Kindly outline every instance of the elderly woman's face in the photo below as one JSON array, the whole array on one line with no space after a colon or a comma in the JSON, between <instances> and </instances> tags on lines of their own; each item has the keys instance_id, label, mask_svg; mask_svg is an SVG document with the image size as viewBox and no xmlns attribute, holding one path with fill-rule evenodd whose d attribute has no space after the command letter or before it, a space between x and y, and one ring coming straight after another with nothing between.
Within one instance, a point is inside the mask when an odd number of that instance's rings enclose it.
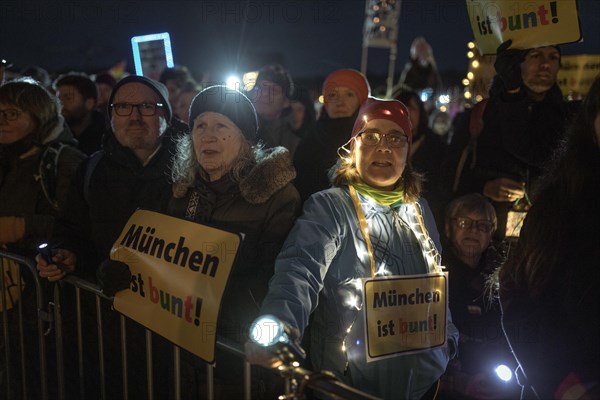
<instances>
[{"instance_id":1,"label":"elderly woman's face","mask_svg":"<svg viewBox=\"0 0 600 400\"><path fill-rule=\"evenodd\" d=\"M0 103L0 144L12 144L27 136L35 130L36 126L35 122L29 113L22 110L18 107L12 104L6 103Z\"/></svg>"},{"instance_id":2,"label":"elderly woman's face","mask_svg":"<svg viewBox=\"0 0 600 400\"><path fill-rule=\"evenodd\" d=\"M214 112L205 112L195 118L191 134L193 142L196 158L202 168L208 173L210 181L218 180L230 170L234 161L240 153L243 144L245 140L240 129L227 116Z\"/></svg>"},{"instance_id":3,"label":"elderly woman's face","mask_svg":"<svg viewBox=\"0 0 600 400\"><path fill-rule=\"evenodd\" d=\"M356 139L355 152L357 170L363 182L374 188L382 190L393 190L403 173L407 160L408 143L406 134L398 124L389 120L378 119L369 121ZM376 144L378 136L380 140Z\"/></svg>"},{"instance_id":4,"label":"elderly woman's face","mask_svg":"<svg viewBox=\"0 0 600 400\"><path fill-rule=\"evenodd\" d=\"M476 211L470 212L462 212L446 223L446 233L457 253L462 259L477 258L487 249L490 244L493 233L492 224L491 220L485 213Z\"/></svg>"}]
</instances>

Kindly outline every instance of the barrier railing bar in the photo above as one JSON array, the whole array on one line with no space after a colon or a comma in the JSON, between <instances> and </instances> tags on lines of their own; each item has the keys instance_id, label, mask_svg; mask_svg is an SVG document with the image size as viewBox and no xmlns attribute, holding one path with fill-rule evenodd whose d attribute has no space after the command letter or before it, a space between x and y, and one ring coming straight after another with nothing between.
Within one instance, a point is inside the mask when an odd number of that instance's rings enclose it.
<instances>
[{"instance_id":1,"label":"barrier railing bar","mask_svg":"<svg viewBox=\"0 0 600 400\"><path fill-rule=\"evenodd\" d=\"M146 366L147 382L148 396L148 400L154 400L154 394L153 371L153 362L152 339L152 332L146 328L145 332L146 342L146 360L147 358Z\"/></svg>"},{"instance_id":2,"label":"barrier railing bar","mask_svg":"<svg viewBox=\"0 0 600 400\"><path fill-rule=\"evenodd\" d=\"M41 280L37 273L36 265L33 259L24 257L17 254L0 251L0 257L9 259L25 266L31 271L36 289L36 301L37 311L38 333L39 351L40 377L42 389L42 400L48 400L48 394L46 364L46 349L44 335L44 321L47 321L48 316L44 309L45 305L44 293L42 290ZM19 316L19 330L21 334L21 364L23 376L22 382L23 384L23 396L26 397L27 393L24 355L25 351L23 336L24 328L23 330L22 301L17 304ZM19 275L18 285L21 292L22 290L21 279Z\"/></svg>"},{"instance_id":3,"label":"barrier railing bar","mask_svg":"<svg viewBox=\"0 0 600 400\"><path fill-rule=\"evenodd\" d=\"M102 325L102 318L100 298L101 297L95 296L96 306L97 331L98 339L98 350L100 374L100 382L101 396L102 400L106 400L106 390L105 386L106 382L105 370L104 347L103 339L102 334L103 330ZM124 390L126 389L124 386Z\"/></svg>"},{"instance_id":4,"label":"barrier railing bar","mask_svg":"<svg viewBox=\"0 0 600 400\"><path fill-rule=\"evenodd\" d=\"M377 400L378 398L345 384L331 374L323 373L316 373L299 367L285 366L279 369L279 374L290 384L286 385L288 398L292 394L290 389L292 385L300 392L306 388L351 400ZM82 279L71 275L66 277L64 281L76 286L77 311L78 317L77 326L79 349L80 393L84 394L83 362L81 310L81 299L80 288L93 293L96 297L96 303L101 389L101 398L106 400L104 347L102 335L102 324L101 299L113 300L102 293L98 286ZM45 312L40 280L33 261L13 254L0 251L0 256L15 260L31 269L35 279L37 294L38 319L40 346L40 359L42 379L42 396L44 400L48 398L45 367L46 361L43 321L48 321L48 316ZM251 365L246 361L242 345L229 339L218 337L216 346L241 358L244 363L244 399L251 399ZM151 330L146 330L146 342L148 389L149 398L152 399L154 395L152 361L152 334ZM181 395L180 372L180 349L174 344L175 399L180 399ZM207 383L206 390L208 399L214 399L214 365L206 364ZM125 317L121 315L122 340L125 340ZM124 369L124 398L127 399L127 387L126 368ZM3 315L5 336L8 341L8 334L6 326L6 316ZM57 326L56 333L57 337L62 335L62 329ZM54 321L59 325L62 321L60 317ZM60 312L60 304L57 299L58 306L56 312ZM127 361L126 356L123 360L125 368ZM126 348L124 348L122 353L126 355ZM63 347L57 343L57 349ZM23 323L21 315L20 323ZM18 307L22 306L19 301Z\"/></svg>"},{"instance_id":5,"label":"barrier railing bar","mask_svg":"<svg viewBox=\"0 0 600 400\"><path fill-rule=\"evenodd\" d=\"M181 400L181 382L180 375L181 371L180 364L180 350L179 346L175 345L173 346L174 362L174 382L175 396L175 400Z\"/></svg>"},{"instance_id":6,"label":"barrier railing bar","mask_svg":"<svg viewBox=\"0 0 600 400\"><path fill-rule=\"evenodd\" d=\"M64 400L65 396L65 382L64 359L63 334L62 323L62 316L60 298L60 290L58 284L53 284L53 299L53 307L55 326L54 330L55 332L56 360L56 365L58 384L58 399Z\"/></svg>"},{"instance_id":7,"label":"barrier railing bar","mask_svg":"<svg viewBox=\"0 0 600 400\"><path fill-rule=\"evenodd\" d=\"M120 323L120 327L121 341L120 345L121 347L121 356L122 374L123 396L123 400L128 400L129 396L128 383L128 369L127 346L127 339L126 322L125 318L121 315L119 319Z\"/></svg>"},{"instance_id":8,"label":"barrier railing bar","mask_svg":"<svg viewBox=\"0 0 600 400\"><path fill-rule=\"evenodd\" d=\"M78 357L79 384L79 390L80 398L83 399L85 398L85 386L84 375L85 371L84 366L84 359L83 338L82 323L81 294L81 288L75 285L76 304L77 324L77 335Z\"/></svg>"}]
</instances>

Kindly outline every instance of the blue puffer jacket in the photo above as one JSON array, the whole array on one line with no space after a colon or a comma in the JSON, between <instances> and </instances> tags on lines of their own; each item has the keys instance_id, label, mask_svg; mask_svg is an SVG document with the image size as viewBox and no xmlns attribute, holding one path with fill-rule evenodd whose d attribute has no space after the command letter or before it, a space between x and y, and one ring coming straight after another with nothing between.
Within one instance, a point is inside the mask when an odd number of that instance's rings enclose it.
<instances>
[{"instance_id":1,"label":"blue puffer jacket","mask_svg":"<svg viewBox=\"0 0 600 400\"><path fill-rule=\"evenodd\" d=\"M353 204L347 187L330 189L314 194L305 203L302 216L297 220L276 261L275 273L270 282L269 293L262 306L261 313L274 315L302 332L307 327L310 313L315 312L311 325L311 341L310 354L315 370L330 370L350 385L383 398L419 399L443 373L450 358L454 356L459 333L449 318L447 328L448 346L416 354L378 360L367 364L364 349L364 326L362 313L347 300L358 295L358 304L362 304L362 292L356 289L358 279L371 277L370 261ZM408 226L410 211L414 210L413 205L403 204L393 208L381 205L359 194L359 198L366 217L378 269L383 267L393 275L411 275L429 272L420 244ZM425 199L418 202L427 229L436 247L440 249L439 236L430 210ZM345 338L346 354L341 350ZM350 334L344 336L351 325Z\"/></svg>"}]
</instances>

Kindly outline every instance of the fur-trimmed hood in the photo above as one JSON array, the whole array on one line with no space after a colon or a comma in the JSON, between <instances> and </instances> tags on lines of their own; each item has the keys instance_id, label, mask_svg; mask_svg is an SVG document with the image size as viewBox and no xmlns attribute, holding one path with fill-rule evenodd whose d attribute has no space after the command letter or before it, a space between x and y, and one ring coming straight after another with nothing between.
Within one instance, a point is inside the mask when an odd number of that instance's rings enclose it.
<instances>
[{"instance_id":1,"label":"fur-trimmed hood","mask_svg":"<svg viewBox=\"0 0 600 400\"><path fill-rule=\"evenodd\" d=\"M261 157L257 159L257 163L239 184L240 191L245 200L253 204L260 204L265 202L275 193L280 190L295 179L296 173L288 150L283 147L275 147L263 151Z\"/></svg>"},{"instance_id":2,"label":"fur-trimmed hood","mask_svg":"<svg viewBox=\"0 0 600 400\"><path fill-rule=\"evenodd\" d=\"M285 148L280 146L260 151L256 160L256 163L237 185L242 196L248 203L255 204L262 204L269 200L275 193L283 188L294 180L296 176L296 172L293 166L289 151ZM177 182L173 184L173 196L176 198L183 198L189 190L189 187Z\"/></svg>"}]
</instances>

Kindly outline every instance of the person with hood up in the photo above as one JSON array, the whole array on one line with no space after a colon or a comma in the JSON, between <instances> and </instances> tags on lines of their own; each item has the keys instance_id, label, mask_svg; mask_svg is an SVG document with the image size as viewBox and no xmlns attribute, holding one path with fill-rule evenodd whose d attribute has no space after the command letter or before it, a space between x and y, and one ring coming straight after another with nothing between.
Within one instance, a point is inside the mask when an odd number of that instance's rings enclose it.
<instances>
[{"instance_id":1,"label":"person with hood up","mask_svg":"<svg viewBox=\"0 0 600 400\"><path fill-rule=\"evenodd\" d=\"M22 78L3 84L0 88L0 249L32 258L37 252L37 247L51 235L59 210L64 209L67 190L78 166L85 157L76 147L77 143L62 116L59 100L31 78ZM7 321L6 328L11 345L7 352L7 361L14 372L10 382L3 382L11 387L9 394L18 399L25 395L19 392L25 379L21 374L19 353L22 349L27 370L28 395L35 399L41 397L38 331L38 307L36 303L36 286L32 273L24 266L12 268L2 261L2 299L0 309ZM54 348L49 343L47 355L52 362L55 357ZM50 397L57 396L56 387L49 387ZM18 308L23 310L23 321L19 320ZM48 380L56 379L54 372L50 370ZM48 282L42 282L42 289L47 290Z\"/></svg>"},{"instance_id":2,"label":"person with hood up","mask_svg":"<svg viewBox=\"0 0 600 400\"><path fill-rule=\"evenodd\" d=\"M15 251L25 251L29 253L36 248L39 241L50 236L59 209L63 208L69 184L79 164L86 156L76 148L77 143L60 113L60 104L57 98L36 82L28 77L8 82L0 87L0 244L7 244ZM56 167L56 172L40 168L42 164L42 157L48 157L50 162ZM60 153L56 158L47 151L50 147Z\"/></svg>"}]
</instances>

